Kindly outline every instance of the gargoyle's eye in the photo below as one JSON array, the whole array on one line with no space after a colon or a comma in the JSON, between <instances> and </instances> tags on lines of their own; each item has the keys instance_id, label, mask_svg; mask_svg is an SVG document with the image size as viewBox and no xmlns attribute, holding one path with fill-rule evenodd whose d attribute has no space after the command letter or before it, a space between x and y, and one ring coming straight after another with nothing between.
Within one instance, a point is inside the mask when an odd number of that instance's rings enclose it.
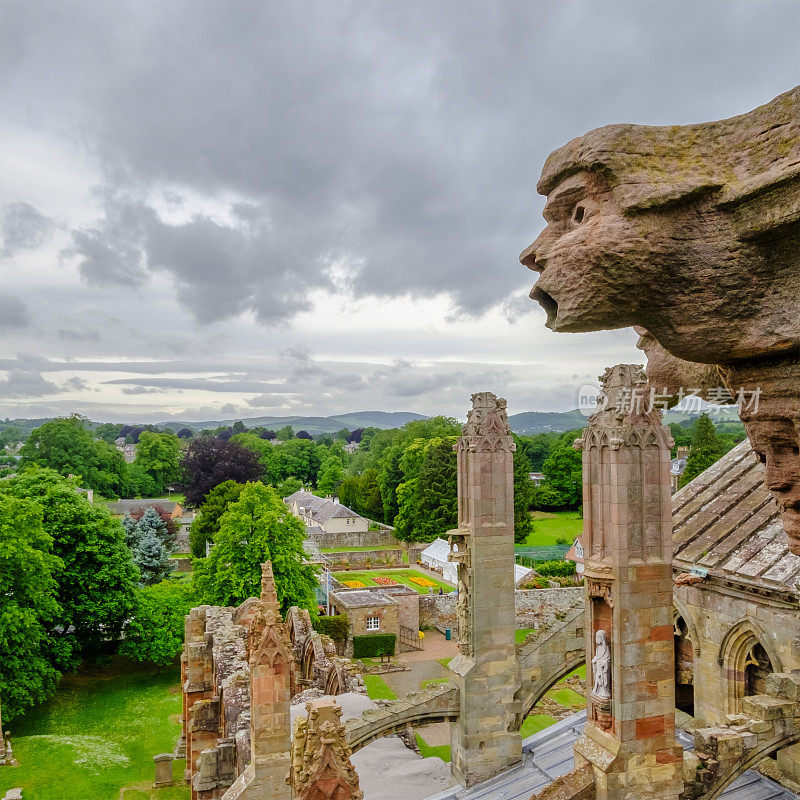
<instances>
[{"instance_id":1,"label":"gargoyle's eye","mask_svg":"<svg viewBox=\"0 0 800 800\"><path fill-rule=\"evenodd\" d=\"M583 221L585 213L585 206L578 204L575 208L573 212L572 218L573 222L579 224Z\"/></svg>"}]
</instances>

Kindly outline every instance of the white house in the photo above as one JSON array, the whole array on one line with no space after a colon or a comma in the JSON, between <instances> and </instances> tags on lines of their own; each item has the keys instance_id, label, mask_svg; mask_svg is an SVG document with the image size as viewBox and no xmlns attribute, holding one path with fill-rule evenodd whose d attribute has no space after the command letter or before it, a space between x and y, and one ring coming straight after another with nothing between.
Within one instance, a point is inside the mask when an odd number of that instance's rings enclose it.
<instances>
[{"instance_id":1,"label":"white house","mask_svg":"<svg viewBox=\"0 0 800 800\"><path fill-rule=\"evenodd\" d=\"M303 489L285 498L284 502L288 505L294 515L301 519L308 528L320 528L325 534L338 533L363 533L368 531L370 524L368 520L340 503L336 497L321 498Z\"/></svg>"},{"instance_id":2,"label":"white house","mask_svg":"<svg viewBox=\"0 0 800 800\"><path fill-rule=\"evenodd\" d=\"M583 575L584 571L584 549L581 538L579 535L575 540L572 546L563 557L566 560L574 561L576 566L575 571L579 577Z\"/></svg>"}]
</instances>

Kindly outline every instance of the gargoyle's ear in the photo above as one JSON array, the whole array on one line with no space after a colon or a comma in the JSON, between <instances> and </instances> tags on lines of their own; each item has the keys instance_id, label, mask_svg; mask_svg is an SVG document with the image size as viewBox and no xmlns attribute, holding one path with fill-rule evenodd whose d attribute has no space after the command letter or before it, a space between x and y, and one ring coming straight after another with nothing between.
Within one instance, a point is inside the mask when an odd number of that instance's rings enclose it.
<instances>
[{"instance_id":1,"label":"gargoyle's ear","mask_svg":"<svg viewBox=\"0 0 800 800\"><path fill-rule=\"evenodd\" d=\"M775 167L748 180L727 188L716 205L721 209L731 214L735 231L740 238L745 239L755 238L775 231L780 228L800 222L800 163L787 167Z\"/></svg>"}]
</instances>

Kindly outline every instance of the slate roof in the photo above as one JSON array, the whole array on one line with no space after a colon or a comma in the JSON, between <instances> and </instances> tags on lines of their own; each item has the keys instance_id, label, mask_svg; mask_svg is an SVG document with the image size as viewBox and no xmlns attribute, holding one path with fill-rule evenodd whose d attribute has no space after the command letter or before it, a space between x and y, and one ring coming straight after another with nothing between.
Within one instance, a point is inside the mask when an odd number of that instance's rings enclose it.
<instances>
[{"instance_id":1,"label":"slate roof","mask_svg":"<svg viewBox=\"0 0 800 800\"><path fill-rule=\"evenodd\" d=\"M574 765L573 746L587 721L585 711L560 721L523 741L523 760L520 765L507 770L495 778L466 790L460 787L455 787L432 796L426 800L529 800L532 795L573 769ZM731 784L719 797L723 800L797 800L798 796L770 780L752 771L748 771ZM685 750L693 745L692 737L678 730L678 738Z\"/></svg>"},{"instance_id":2,"label":"slate roof","mask_svg":"<svg viewBox=\"0 0 800 800\"><path fill-rule=\"evenodd\" d=\"M360 515L338 502L318 497L312 493L300 490L283 499L290 507L296 501L301 510L311 514L313 521L319 525L323 525L333 518L358 518Z\"/></svg>"},{"instance_id":3,"label":"slate roof","mask_svg":"<svg viewBox=\"0 0 800 800\"><path fill-rule=\"evenodd\" d=\"M787 536L781 524L777 505L763 484L764 468L752 449L749 440L745 440L673 496L673 538L675 567L688 571L693 567L706 568L710 575L765 589L798 592L797 583L800 578L800 558L789 551Z\"/></svg>"},{"instance_id":4,"label":"slate roof","mask_svg":"<svg viewBox=\"0 0 800 800\"><path fill-rule=\"evenodd\" d=\"M372 588L373 589L338 589L331 592L331 599L344 608L357 608L374 607L386 605L395 605L398 603L384 591L385 590Z\"/></svg>"}]
</instances>

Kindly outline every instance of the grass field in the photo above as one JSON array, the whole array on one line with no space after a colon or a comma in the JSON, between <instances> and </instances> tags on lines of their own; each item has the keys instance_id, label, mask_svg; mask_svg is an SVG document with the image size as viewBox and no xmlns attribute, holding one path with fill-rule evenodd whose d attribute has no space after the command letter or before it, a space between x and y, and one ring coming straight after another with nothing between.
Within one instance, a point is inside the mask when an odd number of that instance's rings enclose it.
<instances>
[{"instance_id":1,"label":"grass field","mask_svg":"<svg viewBox=\"0 0 800 800\"><path fill-rule=\"evenodd\" d=\"M156 790L152 788L154 773L153 755L171 751L180 732L181 695L178 669L165 671L148 670L118 658L108 668L65 676L57 693L49 702L11 724L12 742L19 766L0 768L0 796L12 787L22 787L25 800L189 800L189 787L182 785ZM184 764L174 761L174 776L181 779Z\"/></svg>"},{"instance_id":2,"label":"grass field","mask_svg":"<svg viewBox=\"0 0 800 800\"><path fill-rule=\"evenodd\" d=\"M571 544L578 535L582 533L583 523L578 511L545 512L535 511L530 513L534 523L534 530L528 537L524 544L531 546L554 546L559 538L566 538Z\"/></svg>"},{"instance_id":3,"label":"grass field","mask_svg":"<svg viewBox=\"0 0 800 800\"><path fill-rule=\"evenodd\" d=\"M397 695L393 691L379 675L364 674L363 677L368 695L373 700L393 700L397 699Z\"/></svg>"},{"instance_id":4,"label":"grass field","mask_svg":"<svg viewBox=\"0 0 800 800\"><path fill-rule=\"evenodd\" d=\"M419 733L415 733L415 738L421 754L423 758L432 757L437 757L449 763L451 759L451 749L449 745L431 746L426 743Z\"/></svg>"},{"instance_id":5,"label":"grass field","mask_svg":"<svg viewBox=\"0 0 800 800\"><path fill-rule=\"evenodd\" d=\"M332 573L335 578L340 581L359 581L369 587L380 586L373 578L384 576L391 578L404 585L416 590L419 594L428 594L430 590L437 593L440 587L447 593L453 591L453 587L443 582L412 569L383 569L379 570L359 571L349 571ZM431 588L418 585L409 579L416 577L428 579L436 585Z\"/></svg>"},{"instance_id":6,"label":"grass field","mask_svg":"<svg viewBox=\"0 0 800 800\"><path fill-rule=\"evenodd\" d=\"M520 729L521 737L524 739L549 727L558 720L546 714L530 714L524 721Z\"/></svg>"}]
</instances>

